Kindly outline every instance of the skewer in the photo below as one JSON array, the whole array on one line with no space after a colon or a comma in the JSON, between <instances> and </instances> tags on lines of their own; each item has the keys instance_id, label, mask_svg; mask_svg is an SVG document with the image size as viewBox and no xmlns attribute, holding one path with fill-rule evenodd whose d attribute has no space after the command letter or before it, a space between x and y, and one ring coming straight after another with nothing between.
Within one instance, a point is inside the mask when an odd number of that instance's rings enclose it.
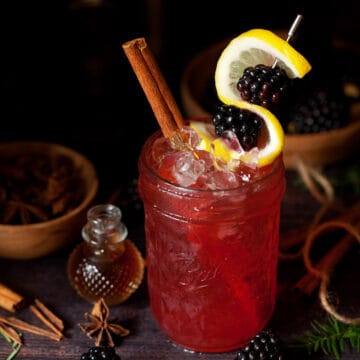
<instances>
[{"instance_id":1,"label":"skewer","mask_svg":"<svg viewBox=\"0 0 360 360\"><path fill-rule=\"evenodd\" d=\"M296 18L292 24L288 33L286 41L289 42L290 42L295 33L299 26L303 18L303 16L299 14L298 14ZM272 68L275 68L278 62L278 59L276 58L272 66Z\"/></svg>"}]
</instances>

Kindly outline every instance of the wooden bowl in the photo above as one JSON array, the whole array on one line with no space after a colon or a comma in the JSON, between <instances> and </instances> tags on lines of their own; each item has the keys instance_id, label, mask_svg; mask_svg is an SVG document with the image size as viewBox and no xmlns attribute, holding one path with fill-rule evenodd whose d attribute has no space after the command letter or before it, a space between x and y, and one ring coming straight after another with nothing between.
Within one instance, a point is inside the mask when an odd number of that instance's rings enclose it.
<instances>
[{"instance_id":1,"label":"wooden bowl","mask_svg":"<svg viewBox=\"0 0 360 360\"><path fill-rule=\"evenodd\" d=\"M355 104L351 110L351 121L349 125L340 129L316 134L300 135L286 134L283 152L285 165L287 169L291 169L296 168L295 155L300 156L307 164L315 166L321 166L331 164L347 157L349 157L360 151L360 109L359 104ZM217 60L225 46L228 44L229 40L225 40L204 49L197 54L189 61L184 70L180 82L180 93L183 110L188 118L201 118L211 116L208 103L209 101L210 88L214 82L214 76ZM335 44L338 48L351 45L336 38Z\"/></svg>"},{"instance_id":2,"label":"wooden bowl","mask_svg":"<svg viewBox=\"0 0 360 360\"><path fill-rule=\"evenodd\" d=\"M34 223L24 224L0 224L0 257L11 259L27 259L43 257L52 253L66 246L76 239L81 238L81 229L86 221L86 212L92 204L97 194L99 182L94 166L86 157L72 149L58 144L53 144L45 142L36 142L19 141L15 142L0 143L0 159L4 159L15 156L29 155L35 159L40 154L45 154L51 159L60 156L71 161L72 167L77 177L81 182L82 194L75 206L57 217L55 216L49 220Z\"/></svg>"}]
</instances>

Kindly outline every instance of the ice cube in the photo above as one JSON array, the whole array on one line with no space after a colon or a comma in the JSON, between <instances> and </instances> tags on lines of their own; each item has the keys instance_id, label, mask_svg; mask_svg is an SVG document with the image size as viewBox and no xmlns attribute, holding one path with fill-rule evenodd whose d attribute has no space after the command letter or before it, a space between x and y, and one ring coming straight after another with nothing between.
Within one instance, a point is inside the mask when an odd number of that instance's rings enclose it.
<instances>
[{"instance_id":1,"label":"ice cube","mask_svg":"<svg viewBox=\"0 0 360 360\"><path fill-rule=\"evenodd\" d=\"M198 134L189 126L186 126L181 129L181 136L184 142L190 146L190 148L194 149L197 148L201 141L201 140Z\"/></svg>"},{"instance_id":2,"label":"ice cube","mask_svg":"<svg viewBox=\"0 0 360 360\"><path fill-rule=\"evenodd\" d=\"M201 140L197 133L192 129L188 126L184 126L180 131L173 134L170 139L171 147L174 149L182 151L191 150L191 151L197 148L198 145L200 144Z\"/></svg>"},{"instance_id":3,"label":"ice cube","mask_svg":"<svg viewBox=\"0 0 360 360\"><path fill-rule=\"evenodd\" d=\"M196 150L195 152L195 156L199 159L203 160L205 165L206 172L211 171L213 171L215 168L216 161L213 155L209 152L205 150Z\"/></svg>"},{"instance_id":4,"label":"ice cube","mask_svg":"<svg viewBox=\"0 0 360 360\"><path fill-rule=\"evenodd\" d=\"M213 190L227 189L234 188L239 186L239 181L235 174L230 171L219 170L216 170L203 174L199 180L203 187Z\"/></svg>"},{"instance_id":5,"label":"ice cube","mask_svg":"<svg viewBox=\"0 0 360 360\"><path fill-rule=\"evenodd\" d=\"M245 161L247 166L253 169L257 168L258 166L259 151L258 147L254 147L244 155L242 157L242 161Z\"/></svg>"},{"instance_id":6,"label":"ice cube","mask_svg":"<svg viewBox=\"0 0 360 360\"><path fill-rule=\"evenodd\" d=\"M199 177L205 172L206 166L204 160L199 159L195 156L193 152L189 151L182 151L177 154L175 163L172 169L172 174L175 178L180 186L186 187L196 182Z\"/></svg>"},{"instance_id":7,"label":"ice cube","mask_svg":"<svg viewBox=\"0 0 360 360\"><path fill-rule=\"evenodd\" d=\"M230 149L234 150L239 153L243 153L245 152L240 143L237 136L234 132L230 130L227 130L223 132L222 137L223 140L227 145Z\"/></svg>"},{"instance_id":8,"label":"ice cube","mask_svg":"<svg viewBox=\"0 0 360 360\"><path fill-rule=\"evenodd\" d=\"M159 166L163 162L164 158L171 154L175 152L175 149L172 148L170 143L167 138L161 137L155 140L151 150L151 153L153 161Z\"/></svg>"}]
</instances>

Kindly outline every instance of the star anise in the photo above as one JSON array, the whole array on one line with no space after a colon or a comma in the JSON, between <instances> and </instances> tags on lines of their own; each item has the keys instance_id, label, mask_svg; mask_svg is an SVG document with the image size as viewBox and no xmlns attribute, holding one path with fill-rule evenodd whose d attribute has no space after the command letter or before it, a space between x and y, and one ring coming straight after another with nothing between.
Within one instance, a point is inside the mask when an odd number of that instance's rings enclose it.
<instances>
[{"instance_id":1,"label":"star anise","mask_svg":"<svg viewBox=\"0 0 360 360\"><path fill-rule=\"evenodd\" d=\"M17 199L13 199L3 202L3 207L0 219L0 222L4 224L16 223L20 222L22 224L29 224L33 222L45 221L49 219L47 213L39 207L29 204Z\"/></svg>"},{"instance_id":2,"label":"star anise","mask_svg":"<svg viewBox=\"0 0 360 360\"><path fill-rule=\"evenodd\" d=\"M84 316L87 322L80 324L80 328L85 332L87 336L91 338L96 337L95 346L107 345L111 347L115 346L113 339L113 335L120 337L128 335L129 331L117 323L108 321L109 317L109 309L105 302L104 298L100 298L94 305L91 313L85 313Z\"/></svg>"},{"instance_id":3,"label":"star anise","mask_svg":"<svg viewBox=\"0 0 360 360\"><path fill-rule=\"evenodd\" d=\"M32 154L23 154L8 156L0 155L0 224L22 224L37 223L56 218L68 212L80 204L83 198L83 182L80 170L73 161L65 156L56 154L45 154L36 153Z\"/></svg>"}]
</instances>

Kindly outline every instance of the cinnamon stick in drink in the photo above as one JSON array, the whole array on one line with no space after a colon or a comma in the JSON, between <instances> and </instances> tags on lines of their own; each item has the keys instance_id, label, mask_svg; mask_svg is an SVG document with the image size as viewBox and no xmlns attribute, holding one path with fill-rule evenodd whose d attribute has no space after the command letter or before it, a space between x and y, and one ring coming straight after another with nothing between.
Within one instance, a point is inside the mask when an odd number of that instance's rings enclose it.
<instances>
[{"instance_id":1,"label":"cinnamon stick in drink","mask_svg":"<svg viewBox=\"0 0 360 360\"><path fill-rule=\"evenodd\" d=\"M183 119L181 113L169 88L152 53L147 44L145 38L138 38L122 44L122 47L137 77L150 104L164 136L167 137L171 136L176 130L184 125Z\"/></svg>"}]
</instances>

